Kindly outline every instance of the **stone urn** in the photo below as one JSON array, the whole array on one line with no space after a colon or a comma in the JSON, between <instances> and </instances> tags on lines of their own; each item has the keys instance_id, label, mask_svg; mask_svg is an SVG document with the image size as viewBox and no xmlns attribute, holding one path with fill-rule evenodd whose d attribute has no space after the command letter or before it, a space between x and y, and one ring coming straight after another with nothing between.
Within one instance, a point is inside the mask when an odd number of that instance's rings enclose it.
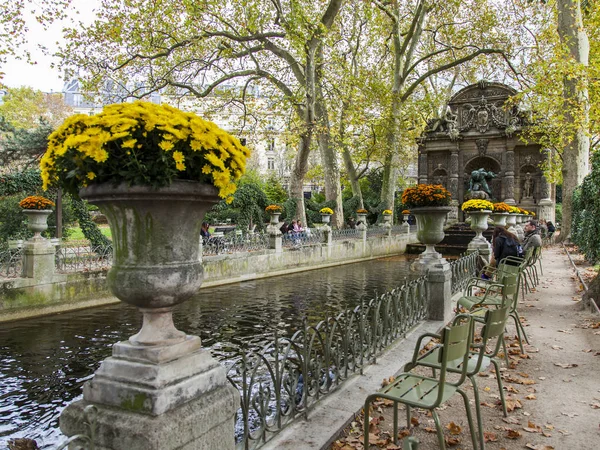
<instances>
[{"instance_id":1,"label":"stone urn","mask_svg":"<svg viewBox=\"0 0 600 450\"><path fill-rule=\"evenodd\" d=\"M197 293L202 283L203 271L199 247L189 243L198 242L202 220L208 209L218 202L217 190L213 186L192 182L178 181L167 187L153 189L149 187L105 184L92 185L81 190L80 197L98 206L108 219L113 239L113 264L107 275L108 286L115 296L124 302L138 307L143 314L143 325L141 331L130 338L130 342L141 345L169 345L184 341L186 334L175 329L172 320L172 308Z\"/></svg>"},{"instance_id":2,"label":"stone urn","mask_svg":"<svg viewBox=\"0 0 600 450\"><path fill-rule=\"evenodd\" d=\"M468 212L470 219L470 226L472 230L476 232L475 236L469 243L467 249L468 253L471 253L475 251L479 251L481 255L489 261L491 254L491 244L483 237L482 233L488 229L488 219L492 211L488 210L480 210L478 211L470 211Z\"/></svg>"},{"instance_id":3,"label":"stone urn","mask_svg":"<svg viewBox=\"0 0 600 450\"><path fill-rule=\"evenodd\" d=\"M491 216L492 220L493 220L495 225L498 226L506 226L506 221L509 214L507 213L501 213L494 212Z\"/></svg>"},{"instance_id":4,"label":"stone urn","mask_svg":"<svg viewBox=\"0 0 600 450\"><path fill-rule=\"evenodd\" d=\"M281 212L271 212L270 215L270 225L275 225L276 227L279 223L279 218L281 214Z\"/></svg>"},{"instance_id":5,"label":"stone urn","mask_svg":"<svg viewBox=\"0 0 600 450\"><path fill-rule=\"evenodd\" d=\"M390 224L391 226L392 221L392 217L394 217L390 214L383 214L383 220L384 224Z\"/></svg>"},{"instance_id":6,"label":"stone urn","mask_svg":"<svg viewBox=\"0 0 600 450\"><path fill-rule=\"evenodd\" d=\"M440 262L445 262L441 254L435 250L435 245L441 242L445 238L444 225L448 213L453 209L449 207L427 207L411 208L411 213L415 216L417 224L417 239L426 246L425 251L419 255L418 259L412 266L413 269L423 271L431 265Z\"/></svg>"},{"instance_id":7,"label":"stone urn","mask_svg":"<svg viewBox=\"0 0 600 450\"><path fill-rule=\"evenodd\" d=\"M321 214L321 223L325 224L329 224L331 219L331 214Z\"/></svg>"},{"instance_id":8,"label":"stone urn","mask_svg":"<svg viewBox=\"0 0 600 450\"><path fill-rule=\"evenodd\" d=\"M33 240L37 240L44 238L40 234L48 228L47 221L48 218L53 211L51 210L24 209L23 210L23 214L26 216L28 221L27 224L28 229L34 232Z\"/></svg>"},{"instance_id":9,"label":"stone urn","mask_svg":"<svg viewBox=\"0 0 600 450\"><path fill-rule=\"evenodd\" d=\"M408 223L410 214L403 214L402 217L403 215L403 219L404 223Z\"/></svg>"},{"instance_id":10,"label":"stone urn","mask_svg":"<svg viewBox=\"0 0 600 450\"><path fill-rule=\"evenodd\" d=\"M227 380L225 369L201 345L200 338L177 330L173 324L172 309L195 295L202 284L203 272L199 242L202 220L208 209L219 201L216 188L212 185L189 181L175 181L171 185L155 189L150 187L106 184L91 185L80 191L80 197L98 206L108 219L113 238L113 264L107 275L107 285L117 298L138 308L143 314L142 329L126 341L116 343L112 349L112 356L104 360L92 379L86 382L83 389L83 400L72 403L61 413L60 426L65 435L72 436L83 431L83 410L92 403L98 410L98 426L95 437L96 448L111 450L172 450L184 448L205 448L234 449L234 418L239 405L239 393Z\"/></svg>"},{"instance_id":11,"label":"stone urn","mask_svg":"<svg viewBox=\"0 0 600 450\"><path fill-rule=\"evenodd\" d=\"M508 231L516 235L517 234L516 223L517 218L517 214L511 213L509 213L506 220L507 228Z\"/></svg>"},{"instance_id":12,"label":"stone urn","mask_svg":"<svg viewBox=\"0 0 600 450\"><path fill-rule=\"evenodd\" d=\"M357 221L356 219L357 225L359 222L362 223L366 228L367 223L366 222L367 213L358 213L358 212L356 213L357 217Z\"/></svg>"}]
</instances>

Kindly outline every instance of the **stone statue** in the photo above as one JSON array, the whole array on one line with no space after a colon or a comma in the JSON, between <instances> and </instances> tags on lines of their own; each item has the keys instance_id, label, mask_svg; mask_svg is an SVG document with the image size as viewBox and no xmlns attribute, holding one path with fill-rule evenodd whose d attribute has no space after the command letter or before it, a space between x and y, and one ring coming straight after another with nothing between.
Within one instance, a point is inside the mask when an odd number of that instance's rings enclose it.
<instances>
[{"instance_id":1,"label":"stone statue","mask_svg":"<svg viewBox=\"0 0 600 450\"><path fill-rule=\"evenodd\" d=\"M480 169L472 171L469 183L469 190L472 192L478 191L482 191L487 193L491 198L492 194L487 181L489 179L495 178L497 176L491 171L487 172L484 168L480 168Z\"/></svg>"},{"instance_id":2,"label":"stone statue","mask_svg":"<svg viewBox=\"0 0 600 450\"><path fill-rule=\"evenodd\" d=\"M524 197L527 198L533 198L534 182L529 172L528 172L524 181L523 191L524 193Z\"/></svg>"}]
</instances>

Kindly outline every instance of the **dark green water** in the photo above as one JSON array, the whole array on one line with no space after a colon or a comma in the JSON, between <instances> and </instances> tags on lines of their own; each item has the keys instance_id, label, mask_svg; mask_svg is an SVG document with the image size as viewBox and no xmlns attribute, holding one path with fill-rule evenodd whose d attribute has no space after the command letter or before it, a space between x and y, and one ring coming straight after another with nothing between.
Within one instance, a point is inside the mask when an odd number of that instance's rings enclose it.
<instances>
[{"instance_id":1,"label":"dark green water","mask_svg":"<svg viewBox=\"0 0 600 450\"><path fill-rule=\"evenodd\" d=\"M12 437L27 437L36 439L41 448L49 448L61 439L58 427L58 417L62 409L73 400L81 396L83 383L90 378L102 360L110 355L112 344L136 333L141 325L141 317L135 308L120 304L0 325L0 449L5 449L7 440ZM218 359L225 359L236 351L262 347L264 343L273 338L276 329L280 335L291 334L304 318L311 324L368 300L403 283L409 272L407 260L402 256L272 278L201 290L195 299L179 306L174 313L176 326L187 333L201 336L204 346L209 347Z\"/></svg>"}]
</instances>

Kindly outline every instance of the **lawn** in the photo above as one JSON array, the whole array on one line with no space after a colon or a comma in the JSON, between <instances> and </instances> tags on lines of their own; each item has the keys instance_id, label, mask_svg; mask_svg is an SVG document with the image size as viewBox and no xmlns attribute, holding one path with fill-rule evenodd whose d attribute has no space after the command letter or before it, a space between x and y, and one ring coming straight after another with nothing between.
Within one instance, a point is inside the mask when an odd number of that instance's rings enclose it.
<instances>
[{"instance_id":1,"label":"lawn","mask_svg":"<svg viewBox=\"0 0 600 450\"><path fill-rule=\"evenodd\" d=\"M70 227L69 230L67 241L77 241L86 239L80 227ZM108 224L98 225L98 226L103 235L111 239L111 232Z\"/></svg>"}]
</instances>

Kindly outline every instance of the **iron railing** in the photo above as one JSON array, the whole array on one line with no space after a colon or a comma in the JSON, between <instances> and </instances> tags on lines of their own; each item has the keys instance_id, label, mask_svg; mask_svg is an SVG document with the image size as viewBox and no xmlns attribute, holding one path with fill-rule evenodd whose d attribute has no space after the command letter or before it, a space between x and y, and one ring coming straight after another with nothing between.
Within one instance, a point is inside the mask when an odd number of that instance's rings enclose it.
<instances>
[{"instance_id":1,"label":"iron railing","mask_svg":"<svg viewBox=\"0 0 600 450\"><path fill-rule=\"evenodd\" d=\"M318 229L309 229L299 232L289 232L283 235L282 244L283 248L299 248L305 246L315 245L323 243L324 239L324 236L322 231Z\"/></svg>"},{"instance_id":2,"label":"iron railing","mask_svg":"<svg viewBox=\"0 0 600 450\"><path fill-rule=\"evenodd\" d=\"M453 295L463 290L467 285L470 278L477 276L477 261L480 253L476 251L470 254L462 256L458 259L450 263L452 271L452 284L451 293Z\"/></svg>"},{"instance_id":3,"label":"iron railing","mask_svg":"<svg viewBox=\"0 0 600 450\"><path fill-rule=\"evenodd\" d=\"M21 247L17 248L13 248L0 252L0 277L13 278L20 277L22 272L22 261L23 257L22 248Z\"/></svg>"},{"instance_id":4,"label":"iron railing","mask_svg":"<svg viewBox=\"0 0 600 450\"><path fill-rule=\"evenodd\" d=\"M202 246L202 256L212 256L222 254L228 254L240 252L248 252L265 250L269 248L269 236L265 233L259 233L237 234L233 232L223 236L213 236L208 239L203 241Z\"/></svg>"},{"instance_id":5,"label":"iron railing","mask_svg":"<svg viewBox=\"0 0 600 450\"><path fill-rule=\"evenodd\" d=\"M345 311L314 326L305 324L289 338L275 336L274 341L259 351L239 354L231 360L225 361L229 380L241 393L241 407L237 414L236 439L238 448L246 450L259 447L296 418L307 417L309 411L319 400L328 395L353 374L360 372L365 365L374 362L377 356L391 343L400 337L427 315L428 296L426 278L421 277L356 307Z\"/></svg>"},{"instance_id":6,"label":"iron railing","mask_svg":"<svg viewBox=\"0 0 600 450\"><path fill-rule=\"evenodd\" d=\"M367 237L383 236L388 234L388 229L384 227L380 226L372 226L374 227L367 228Z\"/></svg>"},{"instance_id":7,"label":"iron railing","mask_svg":"<svg viewBox=\"0 0 600 450\"><path fill-rule=\"evenodd\" d=\"M341 240L360 239L362 235L362 231L356 228L352 229L348 228L346 229L336 229L332 230L332 240L336 241Z\"/></svg>"},{"instance_id":8,"label":"iron railing","mask_svg":"<svg viewBox=\"0 0 600 450\"><path fill-rule=\"evenodd\" d=\"M113 258L113 254L112 247L93 247L89 246L65 247L58 247L56 251L55 260L56 268L57 272L77 272L108 269L112 266Z\"/></svg>"}]
</instances>

